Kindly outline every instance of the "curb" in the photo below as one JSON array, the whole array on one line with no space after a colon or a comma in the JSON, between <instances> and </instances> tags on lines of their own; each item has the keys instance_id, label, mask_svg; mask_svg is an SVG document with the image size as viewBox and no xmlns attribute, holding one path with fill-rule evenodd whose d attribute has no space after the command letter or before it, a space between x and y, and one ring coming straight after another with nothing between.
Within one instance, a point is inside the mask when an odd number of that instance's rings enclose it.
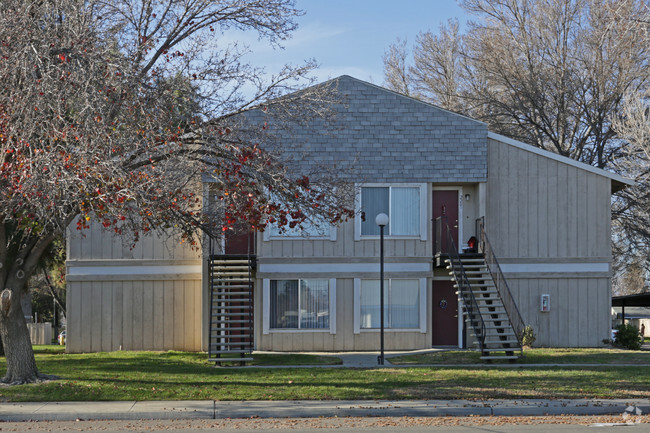
<instances>
[{"instance_id":1,"label":"curb","mask_svg":"<svg viewBox=\"0 0 650 433\"><path fill-rule=\"evenodd\" d=\"M458 400L405 400L383 401L209 401L80 402L26 403L0 403L0 421L20 422L25 421L64 421L109 419L113 420L172 419L276 418L351 417L404 417L481 416L533 416L556 415L588 415L635 414L650 413L650 399L633 401L620 399L610 400L488 400L480 401Z\"/></svg>"}]
</instances>

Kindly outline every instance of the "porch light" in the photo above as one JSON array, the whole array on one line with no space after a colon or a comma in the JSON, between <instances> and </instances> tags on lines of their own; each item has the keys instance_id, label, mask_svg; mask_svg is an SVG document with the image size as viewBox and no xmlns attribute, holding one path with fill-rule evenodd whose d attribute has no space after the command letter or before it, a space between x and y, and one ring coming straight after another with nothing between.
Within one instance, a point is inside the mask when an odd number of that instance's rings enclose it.
<instances>
[{"instance_id":1,"label":"porch light","mask_svg":"<svg viewBox=\"0 0 650 433\"><path fill-rule=\"evenodd\" d=\"M384 333L385 329L384 324L384 302L385 304L384 295L384 228L389 224L389 217L385 213L381 213L376 216L375 222L380 227L380 355L378 358L378 365L384 365Z\"/></svg>"}]
</instances>

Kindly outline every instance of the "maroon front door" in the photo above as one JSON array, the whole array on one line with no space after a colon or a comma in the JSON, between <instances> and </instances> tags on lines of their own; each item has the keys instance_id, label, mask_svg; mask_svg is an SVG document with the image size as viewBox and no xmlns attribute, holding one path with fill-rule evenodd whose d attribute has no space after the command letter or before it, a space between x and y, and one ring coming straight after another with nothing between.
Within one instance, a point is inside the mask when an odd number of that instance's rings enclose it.
<instances>
[{"instance_id":1,"label":"maroon front door","mask_svg":"<svg viewBox=\"0 0 650 433\"><path fill-rule=\"evenodd\" d=\"M255 254L255 233L251 231L243 233L235 231L228 231L225 237L225 245L224 252L225 254L240 255Z\"/></svg>"},{"instance_id":2,"label":"maroon front door","mask_svg":"<svg viewBox=\"0 0 650 433\"><path fill-rule=\"evenodd\" d=\"M459 208L458 204L459 200L459 194L458 190L434 190L432 201L433 228L434 238L436 235L436 220L438 217L445 216L447 217L447 222L452 232L452 237L457 249L458 247L458 230ZM446 233L444 225L443 226L442 237L443 245L446 245ZM434 248L436 244L434 241Z\"/></svg>"},{"instance_id":3,"label":"maroon front door","mask_svg":"<svg viewBox=\"0 0 650 433\"><path fill-rule=\"evenodd\" d=\"M432 346L458 346L458 301L452 281L433 280L432 333Z\"/></svg>"}]
</instances>

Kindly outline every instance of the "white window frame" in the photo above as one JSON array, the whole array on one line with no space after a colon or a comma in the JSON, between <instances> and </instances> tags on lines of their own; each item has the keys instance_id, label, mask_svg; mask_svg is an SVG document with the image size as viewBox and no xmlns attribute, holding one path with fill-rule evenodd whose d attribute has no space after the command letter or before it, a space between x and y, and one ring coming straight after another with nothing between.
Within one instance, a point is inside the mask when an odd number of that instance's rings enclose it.
<instances>
[{"instance_id":1,"label":"white window frame","mask_svg":"<svg viewBox=\"0 0 650 433\"><path fill-rule=\"evenodd\" d=\"M427 333L427 278L390 277L385 280L412 280L414 279L419 281L419 328L385 328L385 332L412 332ZM354 278L354 315L353 320L354 334L380 332L380 328L361 328L361 278ZM379 276L375 278L362 278L365 280L378 280Z\"/></svg>"},{"instance_id":2,"label":"white window frame","mask_svg":"<svg viewBox=\"0 0 650 433\"><path fill-rule=\"evenodd\" d=\"M262 285L263 293L263 318L262 322L263 334L267 335L271 333L304 333L308 332L315 333L325 333L336 334L336 278L332 278L328 279L329 305L329 328L286 329L274 328L270 328L270 307L271 303L270 284L271 280L291 280L310 279L308 278L300 278L290 277L286 278L279 277L270 279L263 279Z\"/></svg>"},{"instance_id":3,"label":"white window frame","mask_svg":"<svg viewBox=\"0 0 650 433\"><path fill-rule=\"evenodd\" d=\"M320 235L298 234L294 232L288 232L281 234L274 234L272 235L268 229L263 232L263 241L284 240L294 241L295 240L299 241L312 240L322 240L337 241L337 228L335 225L327 223L329 224L329 235Z\"/></svg>"},{"instance_id":4,"label":"white window frame","mask_svg":"<svg viewBox=\"0 0 650 433\"><path fill-rule=\"evenodd\" d=\"M361 206L361 196L362 188L367 187L402 188L414 187L419 188L420 222L420 234L412 236L394 235L385 234L385 239L418 239L426 242L429 225L427 220L428 216L428 197L430 189L427 183L365 183L355 185L356 192L355 209L356 216L354 222L355 225L354 236L355 241L366 240L372 240L379 239L381 235L362 235ZM390 200L392 200L392 194L389 193L389 210L390 208ZM375 218L375 216L370 216L366 215L366 218Z\"/></svg>"},{"instance_id":5,"label":"white window frame","mask_svg":"<svg viewBox=\"0 0 650 433\"><path fill-rule=\"evenodd\" d=\"M269 231L265 230L262 237L263 242L266 242L276 240L302 241L305 240L324 240L337 241L337 227L333 224L329 223L329 235L318 235L314 236L302 233L301 234L287 233L279 234L275 235L271 235ZM266 193L269 194L269 190L265 188Z\"/></svg>"}]
</instances>

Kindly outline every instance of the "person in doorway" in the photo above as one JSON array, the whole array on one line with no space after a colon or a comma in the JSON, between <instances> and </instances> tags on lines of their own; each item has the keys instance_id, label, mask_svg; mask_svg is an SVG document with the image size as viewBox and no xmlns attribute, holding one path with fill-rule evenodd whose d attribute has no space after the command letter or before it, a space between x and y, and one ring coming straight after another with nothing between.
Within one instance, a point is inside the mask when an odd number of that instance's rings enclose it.
<instances>
[{"instance_id":1,"label":"person in doorway","mask_svg":"<svg viewBox=\"0 0 650 433\"><path fill-rule=\"evenodd\" d=\"M640 329L640 335L643 337L645 337L645 325L646 324L642 323Z\"/></svg>"}]
</instances>

